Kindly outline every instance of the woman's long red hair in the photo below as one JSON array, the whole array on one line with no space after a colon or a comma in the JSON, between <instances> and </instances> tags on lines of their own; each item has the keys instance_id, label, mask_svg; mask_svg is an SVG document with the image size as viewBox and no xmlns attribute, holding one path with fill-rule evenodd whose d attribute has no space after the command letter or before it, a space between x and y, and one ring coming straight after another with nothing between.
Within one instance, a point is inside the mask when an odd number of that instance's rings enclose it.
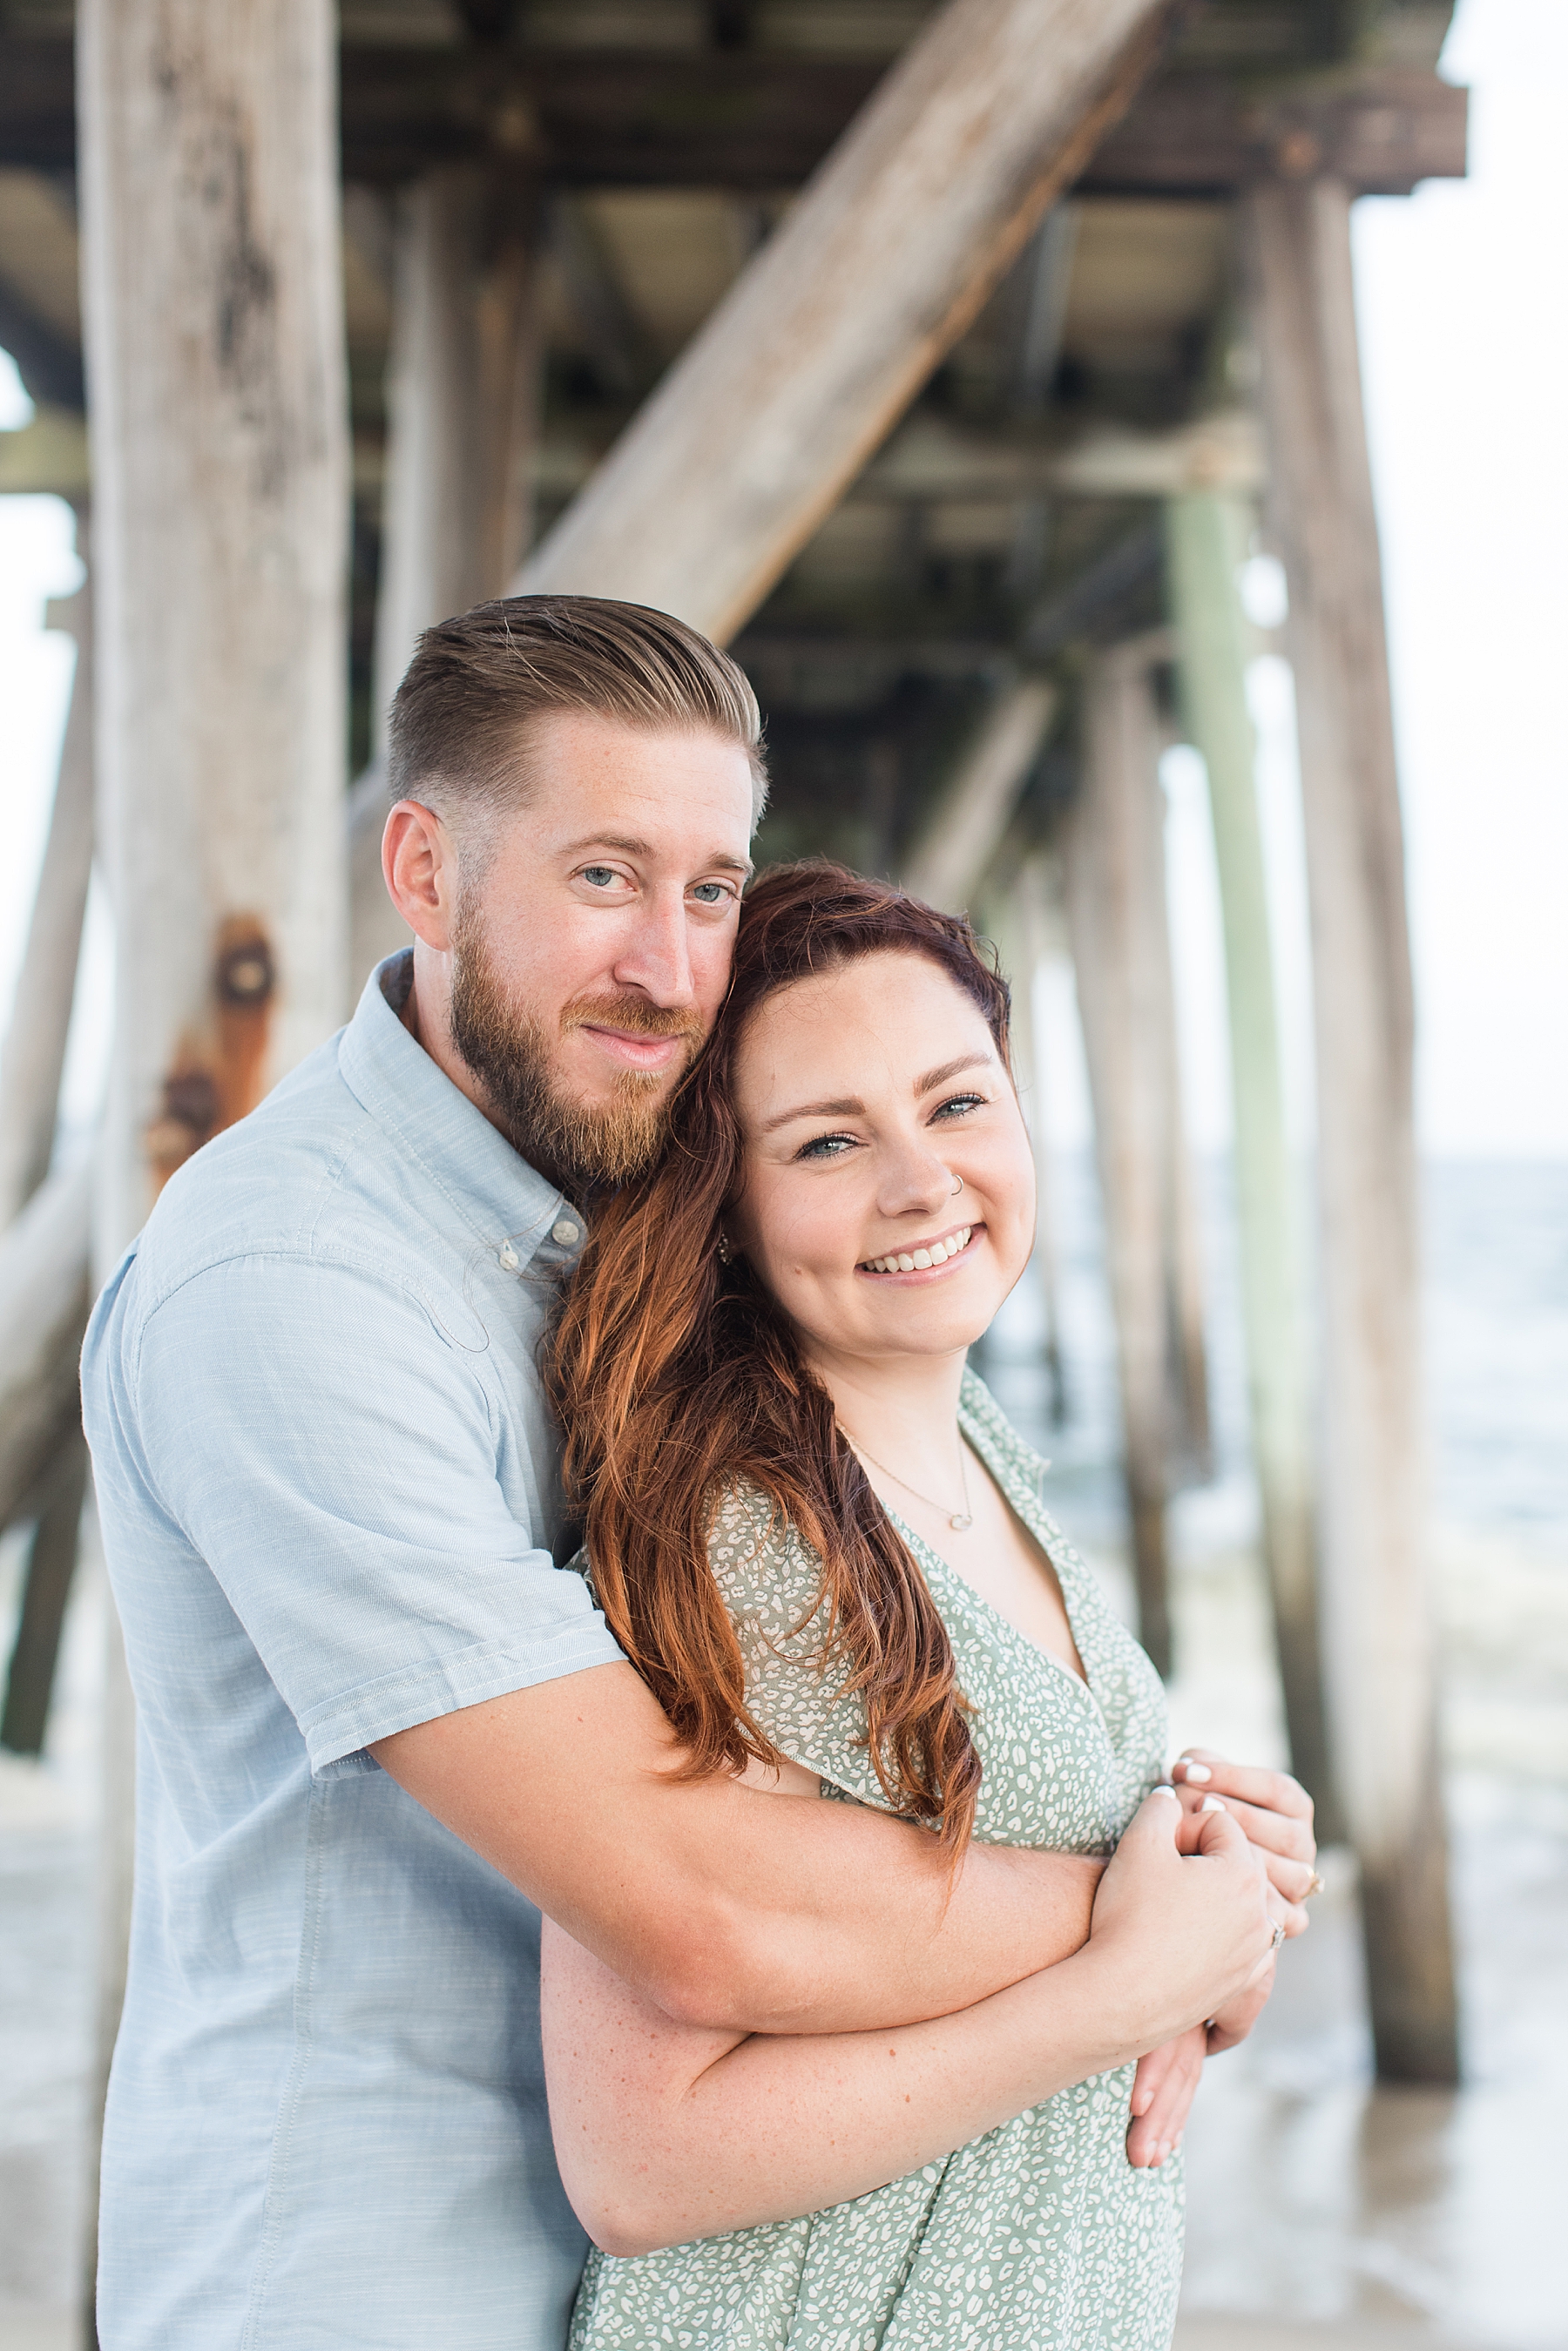
<instances>
[{"instance_id":1,"label":"woman's long red hair","mask_svg":"<svg viewBox=\"0 0 1568 2351\"><path fill-rule=\"evenodd\" d=\"M706 1557L714 1511L726 1489L748 1479L821 1560L822 1667L837 1662L865 1708L870 1758L890 1805L936 1828L956 1856L971 1830L980 1776L947 1635L920 1572L837 1427L831 1398L806 1364L790 1323L741 1260L720 1263L720 1221L741 1180L741 1141L731 1094L734 1061L756 1008L778 989L872 954L894 950L936 962L980 1008L1007 1062L1009 993L964 922L824 860L773 869L753 887L740 912L732 987L706 1048L674 1100L668 1140L656 1164L601 1207L544 1354L543 1372L562 1428L568 1502L583 1520L599 1602L616 1637L655 1693L687 1752L691 1776L781 1759L746 1707L743 1658Z\"/></svg>"}]
</instances>

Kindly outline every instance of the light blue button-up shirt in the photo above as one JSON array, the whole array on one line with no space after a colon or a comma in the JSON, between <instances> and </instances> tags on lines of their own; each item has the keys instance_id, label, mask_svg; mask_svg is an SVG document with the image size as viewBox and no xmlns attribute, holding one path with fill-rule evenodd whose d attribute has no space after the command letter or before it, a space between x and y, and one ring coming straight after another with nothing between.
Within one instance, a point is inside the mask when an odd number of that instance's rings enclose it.
<instances>
[{"instance_id":1,"label":"light blue button-up shirt","mask_svg":"<svg viewBox=\"0 0 1568 2351\"><path fill-rule=\"evenodd\" d=\"M95 1309L84 1354L84 1393L106 1548L139 1708L137 1876L129 1987L104 2143L99 2326L109 2351L559 2351L586 2247L553 2161L538 2043L538 1911L378 1769L367 1744L418 1722L620 1656L580 1576L557 1567L557 1455L532 1357L553 1280L576 1254L580 1220L415 1045L392 1009L409 985L406 956L373 975L350 1025L174 1177Z\"/></svg>"}]
</instances>

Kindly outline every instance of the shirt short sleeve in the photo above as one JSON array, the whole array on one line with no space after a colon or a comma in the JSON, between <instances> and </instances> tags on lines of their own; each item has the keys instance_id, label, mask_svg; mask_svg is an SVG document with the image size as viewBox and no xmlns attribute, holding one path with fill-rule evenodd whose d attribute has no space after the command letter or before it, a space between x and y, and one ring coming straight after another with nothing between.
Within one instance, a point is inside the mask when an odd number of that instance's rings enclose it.
<instances>
[{"instance_id":1,"label":"shirt short sleeve","mask_svg":"<svg viewBox=\"0 0 1568 2351\"><path fill-rule=\"evenodd\" d=\"M216 1579L304 1737L313 1771L420 1721L622 1656L580 1577L557 1567L535 1523L521 1520L503 1487L538 1498L537 1467L474 1353L453 1341L417 1289L350 1264L256 1254L199 1272L149 1313L125 1372L126 1404L151 1489Z\"/></svg>"},{"instance_id":2,"label":"shirt short sleeve","mask_svg":"<svg viewBox=\"0 0 1568 2351\"><path fill-rule=\"evenodd\" d=\"M880 1809L891 1809L870 1757L864 1707L847 1687L848 1662L829 1646L829 1611L822 1598L821 1561L794 1529L774 1519L766 1497L747 1483L737 1483L718 1502L709 1542L709 1564L737 1637L746 1675L746 1703L755 1721L785 1757L819 1774L824 1791Z\"/></svg>"}]
</instances>

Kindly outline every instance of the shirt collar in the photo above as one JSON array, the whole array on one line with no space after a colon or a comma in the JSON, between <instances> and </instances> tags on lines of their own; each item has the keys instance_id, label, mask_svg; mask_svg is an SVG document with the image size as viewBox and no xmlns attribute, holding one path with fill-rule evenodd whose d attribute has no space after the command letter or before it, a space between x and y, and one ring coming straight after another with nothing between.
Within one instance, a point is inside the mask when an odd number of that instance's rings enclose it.
<instances>
[{"instance_id":1,"label":"shirt collar","mask_svg":"<svg viewBox=\"0 0 1568 2351\"><path fill-rule=\"evenodd\" d=\"M354 1015L340 1039L340 1070L351 1092L401 1153L416 1163L486 1247L499 1250L507 1242L520 1269L542 1244L559 1248L567 1236L553 1229L570 1224L574 1243L583 1228L580 1212L528 1163L417 1043L398 1015L412 980L412 950L404 949L382 961L369 977Z\"/></svg>"}]
</instances>

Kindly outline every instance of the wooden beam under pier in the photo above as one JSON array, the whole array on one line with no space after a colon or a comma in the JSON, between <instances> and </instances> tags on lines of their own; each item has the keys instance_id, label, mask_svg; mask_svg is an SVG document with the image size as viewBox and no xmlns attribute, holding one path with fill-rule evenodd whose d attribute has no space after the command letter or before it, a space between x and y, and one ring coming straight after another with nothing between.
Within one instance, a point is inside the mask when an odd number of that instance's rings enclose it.
<instances>
[{"instance_id":1,"label":"wooden beam under pier","mask_svg":"<svg viewBox=\"0 0 1568 2351\"><path fill-rule=\"evenodd\" d=\"M905 862L902 884L914 894L948 912L963 912L998 850L1060 704L1056 688L1044 679L1025 677L1003 688L941 794L923 832Z\"/></svg>"},{"instance_id":2,"label":"wooden beam under pier","mask_svg":"<svg viewBox=\"0 0 1568 2351\"><path fill-rule=\"evenodd\" d=\"M892 68L782 225L757 255L518 578L517 588L610 594L672 610L722 640L740 626L840 496L1014 257L1056 193L1082 167L1155 61L1167 6L1155 0L950 0Z\"/></svg>"}]
</instances>

